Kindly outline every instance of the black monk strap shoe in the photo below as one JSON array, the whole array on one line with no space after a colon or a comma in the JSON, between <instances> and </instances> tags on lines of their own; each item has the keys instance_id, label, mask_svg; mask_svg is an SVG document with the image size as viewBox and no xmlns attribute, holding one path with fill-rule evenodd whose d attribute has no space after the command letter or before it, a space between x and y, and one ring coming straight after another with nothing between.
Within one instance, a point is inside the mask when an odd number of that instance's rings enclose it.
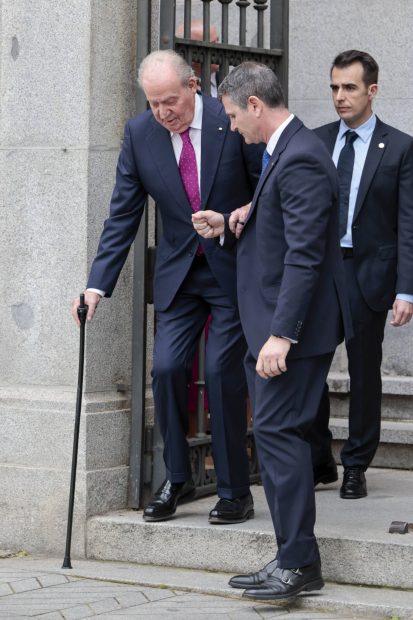
<instances>
[{"instance_id":1,"label":"black monk strap shoe","mask_svg":"<svg viewBox=\"0 0 413 620\"><path fill-rule=\"evenodd\" d=\"M254 515L254 508L253 499L251 493L249 493L242 497L230 500L221 498L209 514L209 522L212 524L234 524L243 522L253 517Z\"/></svg>"},{"instance_id":2,"label":"black monk strap shoe","mask_svg":"<svg viewBox=\"0 0 413 620\"><path fill-rule=\"evenodd\" d=\"M143 512L143 519L146 521L161 521L171 518L175 513L177 505L188 501L194 497L195 493L195 487L194 482L190 480L184 483L172 483L168 480L165 480Z\"/></svg>"},{"instance_id":3,"label":"black monk strap shoe","mask_svg":"<svg viewBox=\"0 0 413 620\"><path fill-rule=\"evenodd\" d=\"M314 486L315 487L319 484L329 484L337 481L338 479L337 465L336 464L333 457L331 456L330 460L327 462L317 466L313 468Z\"/></svg>"},{"instance_id":4,"label":"black monk strap shoe","mask_svg":"<svg viewBox=\"0 0 413 620\"><path fill-rule=\"evenodd\" d=\"M280 569L267 578L263 584L245 590L242 597L260 600L276 600L292 598L298 595L299 593L320 590L324 587L324 581L322 577L320 564L316 563L302 568L292 569Z\"/></svg>"},{"instance_id":5,"label":"black monk strap shoe","mask_svg":"<svg viewBox=\"0 0 413 620\"><path fill-rule=\"evenodd\" d=\"M275 558L256 573L248 574L237 575L233 577L229 580L229 585L234 588L240 588L244 589L254 587L258 585L263 584L268 578L270 576L278 571L283 570L278 568L278 560L279 559Z\"/></svg>"},{"instance_id":6,"label":"black monk strap shoe","mask_svg":"<svg viewBox=\"0 0 413 620\"><path fill-rule=\"evenodd\" d=\"M363 467L351 466L353 467L345 467L344 470L343 482L340 491L340 497L346 499L359 499L367 496L367 491L366 480Z\"/></svg>"}]
</instances>

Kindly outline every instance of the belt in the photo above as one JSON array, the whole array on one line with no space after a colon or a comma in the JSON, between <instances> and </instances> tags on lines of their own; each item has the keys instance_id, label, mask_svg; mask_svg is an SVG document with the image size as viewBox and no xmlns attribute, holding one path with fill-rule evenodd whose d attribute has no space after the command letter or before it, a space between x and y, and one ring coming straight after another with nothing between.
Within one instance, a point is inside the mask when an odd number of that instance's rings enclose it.
<instances>
[{"instance_id":1,"label":"belt","mask_svg":"<svg viewBox=\"0 0 413 620\"><path fill-rule=\"evenodd\" d=\"M354 254L353 249L352 247L341 247L341 250L343 259L349 258L353 258Z\"/></svg>"}]
</instances>

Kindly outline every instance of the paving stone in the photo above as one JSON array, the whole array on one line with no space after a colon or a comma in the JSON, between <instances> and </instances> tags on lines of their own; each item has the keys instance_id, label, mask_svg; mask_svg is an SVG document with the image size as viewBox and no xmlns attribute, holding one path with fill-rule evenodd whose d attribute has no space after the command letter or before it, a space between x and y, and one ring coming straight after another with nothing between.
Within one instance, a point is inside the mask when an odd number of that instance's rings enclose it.
<instances>
[{"instance_id":1,"label":"paving stone","mask_svg":"<svg viewBox=\"0 0 413 620\"><path fill-rule=\"evenodd\" d=\"M37 577L38 580L43 588L67 583L68 579L63 575L57 574L47 574L45 575L41 575Z\"/></svg>"},{"instance_id":2,"label":"paving stone","mask_svg":"<svg viewBox=\"0 0 413 620\"><path fill-rule=\"evenodd\" d=\"M7 582L17 581L23 578L34 578L37 576L37 572L27 571L21 572L23 571L12 569L8 570L4 568L6 562L1 562L0 566L4 567L0 569L0 583Z\"/></svg>"},{"instance_id":3,"label":"paving stone","mask_svg":"<svg viewBox=\"0 0 413 620\"><path fill-rule=\"evenodd\" d=\"M62 620L63 616L62 617L61 613L56 611L57 612L52 612L35 616L37 618L39 618L39 620Z\"/></svg>"},{"instance_id":4,"label":"paving stone","mask_svg":"<svg viewBox=\"0 0 413 620\"><path fill-rule=\"evenodd\" d=\"M11 587L15 593L24 592L39 589L41 588L40 583L34 577L29 579L24 579L17 581L10 582Z\"/></svg>"},{"instance_id":5,"label":"paving stone","mask_svg":"<svg viewBox=\"0 0 413 620\"><path fill-rule=\"evenodd\" d=\"M279 608L274 606L254 605L255 611L259 614L259 618L263 619L268 620L275 618L285 618L285 620L292 620L292 616L290 616L288 610L283 608Z\"/></svg>"},{"instance_id":6,"label":"paving stone","mask_svg":"<svg viewBox=\"0 0 413 620\"><path fill-rule=\"evenodd\" d=\"M109 598L106 598L102 600L91 603L88 605L95 614L99 614L115 610L119 610L121 606L119 602L113 597Z\"/></svg>"},{"instance_id":7,"label":"paving stone","mask_svg":"<svg viewBox=\"0 0 413 620\"><path fill-rule=\"evenodd\" d=\"M168 598L172 598L176 595L170 589L164 588L158 588L149 587L145 588L140 588L140 590L145 596L149 601L156 601Z\"/></svg>"},{"instance_id":8,"label":"paving stone","mask_svg":"<svg viewBox=\"0 0 413 620\"><path fill-rule=\"evenodd\" d=\"M122 593L116 595L116 600L118 601L122 608L124 608L137 605L144 604L148 602L148 598L144 594L144 593L140 591L130 592L124 594Z\"/></svg>"},{"instance_id":9,"label":"paving stone","mask_svg":"<svg viewBox=\"0 0 413 620\"><path fill-rule=\"evenodd\" d=\"M263 619L259 612L260 611L255 609L251 607L243 610L238 610L234 613L229 613L227 617L231 620L258 620Z\"/></svg>"},{"instance_id":10,"label":"paving stone","mask_svg":"<svg viewBox=\"0 0 413 620\"><path fill-rule=\"evenodd\" d=\"M80 620L84 618L90 617L94 615L93 611L86 605L80 605L61 610L62 615L65 620Z\"/></svg>"},{"instance_id":11,"label":"paving stone","mask_svg":"<svg viewBox=\"0 0 413 620\"><path fill-rule=\"evenodd\" d=\"M5 596L10 594L13 592L9 584L7 583L0 583L0 597L3 596Z\"/></svg>"}]
</instances>

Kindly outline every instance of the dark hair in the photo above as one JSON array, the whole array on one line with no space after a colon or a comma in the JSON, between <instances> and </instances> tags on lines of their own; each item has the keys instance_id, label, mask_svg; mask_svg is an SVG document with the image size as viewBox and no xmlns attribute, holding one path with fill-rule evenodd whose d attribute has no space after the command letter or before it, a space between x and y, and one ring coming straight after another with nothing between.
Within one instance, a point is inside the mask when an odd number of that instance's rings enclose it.
<instances>
[{"instance_id":1,"label":"dark hair","mask_svg":"<svg viewBox=\"0 0 413 620\"><path fill-rule=\"evenodd\" d=\"M377 83L378 81L378 76L379 68L377 63L371 55L366 52L355 50L348 50L337 55L332 64L331 71L335 68L345 68L355 63L359 62L363 67L363 81L366 86Z\"/></svg>"},{"instance_id":2,"label":"dark hair","mask_svg":"<svg viewBox=\"0 0 413 620\"><path fill-rule=\"evenodd\" d=\"M249 97L254 96L259 97L269 108L285 107L285 103L284 96L280 82L274 72L266 65L250 61L246 61L235 67L225 78L219 86L217 94L221 97L227 94L234 103L242 109L246 109L248 104Z\"/></svg>"}]
</instances>

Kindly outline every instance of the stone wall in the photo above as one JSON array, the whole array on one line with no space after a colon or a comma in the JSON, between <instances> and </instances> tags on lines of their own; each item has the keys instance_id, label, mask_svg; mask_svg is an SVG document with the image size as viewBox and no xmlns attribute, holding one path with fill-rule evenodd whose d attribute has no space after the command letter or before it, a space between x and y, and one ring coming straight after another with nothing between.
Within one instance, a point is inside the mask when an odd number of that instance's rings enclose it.
<instances>
[{"instance_id":1,"label":"stone wall","mask_svg":"<svg viewBox=\"0 0 413 620\"><path fill-rule=\"evenodd\" d=\"M0 119L0 211L1 215L0 278L0 415L3 432L0 447L0 546L23 547L29 550L55 551L64 547L77 377L78 331L70 316L70 300L84 288L89 266L108 207L124 123L134 113L136 24L136 0L74 0L70 2L41 0L1 0L0 5ZM125 267L112 302L100 305L98 317L88 328L85 373L85 396L81 429L73 547L76 554L84 553L83 527L87 516L126 505L129 450L129 400L116 387L130 383L131 355L131 262Z\"/></svg>"}]
</instances>

